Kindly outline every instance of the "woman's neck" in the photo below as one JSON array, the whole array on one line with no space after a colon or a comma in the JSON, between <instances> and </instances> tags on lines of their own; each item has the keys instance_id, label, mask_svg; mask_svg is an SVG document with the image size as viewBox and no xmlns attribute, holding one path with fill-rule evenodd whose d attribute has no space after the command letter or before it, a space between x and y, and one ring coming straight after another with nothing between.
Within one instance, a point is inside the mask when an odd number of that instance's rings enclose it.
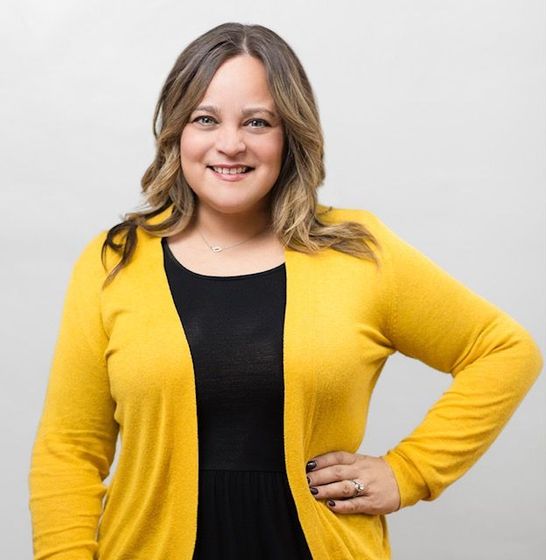
<instances>
[{"instance_id":1,"label":"woman's neck","mask_svg":"<svg viewBox=\"0 0 546 560\"><path fill-rule=\"evenodd\" d=\"M269 211L254 211L230 213L216 211L215 209L205 208L201 206L197 208L193 218L189 225L189 229L204 235L210 243L217 243L227 245L255 237L270 231L271 219Z\"/></svg>"}]
</instances>

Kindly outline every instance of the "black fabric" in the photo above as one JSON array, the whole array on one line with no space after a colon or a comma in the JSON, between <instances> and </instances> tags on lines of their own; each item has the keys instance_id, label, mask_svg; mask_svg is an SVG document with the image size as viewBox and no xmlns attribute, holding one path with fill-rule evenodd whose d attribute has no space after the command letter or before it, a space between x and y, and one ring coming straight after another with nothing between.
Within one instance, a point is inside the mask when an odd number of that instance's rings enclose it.
<instances>
[{"instance_id":1,"label":"black fabric","mask_svg":"<svg viewBox=\"0 0 546 560\"><path fill-rule=\"evenodd\" d=\"M197 540L193 560L238 560L250 558L293 560L312 559L298 519L284 464L283 425L284 388L283 379L283 331L286 296L285 263L266 271L236 276L212 276L199 274L184 267L174 256L163 237L164 266L175 305L190 348L195 375L199 439L199 495Z\"/></svg>"}]
</instances>

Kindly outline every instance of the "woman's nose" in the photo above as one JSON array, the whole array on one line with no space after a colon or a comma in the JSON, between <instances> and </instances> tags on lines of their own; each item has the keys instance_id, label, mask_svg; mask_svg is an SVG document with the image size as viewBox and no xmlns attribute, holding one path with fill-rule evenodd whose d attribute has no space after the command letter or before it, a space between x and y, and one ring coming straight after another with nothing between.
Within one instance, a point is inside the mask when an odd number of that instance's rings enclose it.
<instances>
[{"instance_id":1,"label":"woman's nose","mask_svg":"<svg viewBox=\"0 0 546 560\"><path fill-rule=\"evenodd\" d=\"M242 133L237 127L225 127L219 131L216 140L216 146L218 150L227 153L237 153L242 151L246 148L243 138Z\"/></svg>"}]
</instances>

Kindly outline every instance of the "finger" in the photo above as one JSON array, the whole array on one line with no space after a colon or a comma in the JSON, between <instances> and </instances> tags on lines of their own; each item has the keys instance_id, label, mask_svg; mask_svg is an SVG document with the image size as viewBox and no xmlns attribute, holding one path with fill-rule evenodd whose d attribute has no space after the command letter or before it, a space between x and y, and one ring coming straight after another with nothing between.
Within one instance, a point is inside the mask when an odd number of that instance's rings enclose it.
<instances>
[{"instance_id":1,"label":"finger","mask_svg":"<svg viewBox=\"0 0 546 560\"><path fill-rule=\"evenodd\" d=\"M354 462L355 458L354 454L343 450L339 450L316 456L308 461L306 467L306 472L314 471L337 464L350 464Z\"/></svg>"},{"instance_id":2,"label":"finger","mask_svg":"<svg viewBox=\"0 0 546 560\"><path fill-rule=\"evenodd\" d=\"M358 478L359 482L364 482L362 479L362 473L356 464L336 464L334 465L311 471L307 473L307 477L309 486L316 486L328 485L332 483L338 483Z\"/></svg>"},{"instance_id":3,"label":"finger","mask_svg":"<svg viewBox=\"0 0 546 560\"><path fill-rule=\"evenodd\" d=\"M310 485L310 491L316 499L323 500L330 498L334 499L349 499L355 497L355 485L349 480L341 480L339 481L318 486ZM365 489L359 493L359 497L366 496L368 488L365 483Z\"/></svg>"},{"instance_id":4,"label":"finger","mask_svg":"<svg viewBox=\"0 0 546 560\"><path fill-rule=\"evenodd\" d=\"M373 510L375 509L371 503L369 497L364 496L347 499L336 499L338 500L328 499L326 502L328 508L336 513L345 514L357 513L364 514L375 515L381 512L375 511Z\"/></svg>"}]
</instances>

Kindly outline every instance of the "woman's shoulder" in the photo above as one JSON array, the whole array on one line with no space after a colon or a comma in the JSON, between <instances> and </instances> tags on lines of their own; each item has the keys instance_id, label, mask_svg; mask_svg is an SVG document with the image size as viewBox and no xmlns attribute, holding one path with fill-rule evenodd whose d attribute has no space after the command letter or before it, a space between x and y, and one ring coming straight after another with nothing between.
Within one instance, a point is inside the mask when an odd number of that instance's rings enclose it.
<instances>
[{"instance_id":1,"label":"woman's shoulder","mask_svg":"<svg viewBox=\"0 0 546 560\"><path fill-rule=\"evenodd\" d=\"M371 228L380 229L386 227L384 223L375 212L369 209L357 207L348 208L344 208L331 205L321 204L317 204L317 215L321 220L333 222L344 221L355 221L365 226L369 226Z\"/></svg>"},{"instance_id":2,"label":"woman's shoulder","mask_svg":"<svg viewBox=\"0 0 546 560\"><path fill-rule=\"evenodd\" d=\"M107 268L109 270L115 266L119 260L120 255L113 250L111 246L105 244L109 230L107 229L99 229L86 238L83 242L73 265L74 271L81 271L81 274L94 274L100 276L104 276Z\"/></svg>"}]
</instances>

